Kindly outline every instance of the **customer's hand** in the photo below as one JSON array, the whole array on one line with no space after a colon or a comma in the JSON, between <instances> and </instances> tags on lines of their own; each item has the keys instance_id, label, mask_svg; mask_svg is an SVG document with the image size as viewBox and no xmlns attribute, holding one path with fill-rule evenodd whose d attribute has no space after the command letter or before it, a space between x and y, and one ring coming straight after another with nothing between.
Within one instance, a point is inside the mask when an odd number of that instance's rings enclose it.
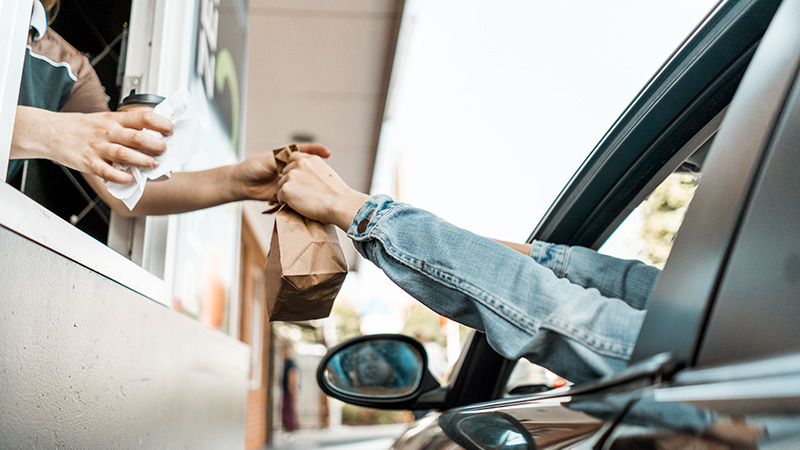
<instances>
[{"instance_id":1,"label":"customer's hand","mask_svg":"<svg viewBox=\"0 0 800 450\"><path fill-rule=\"evenodd\" d=\"M240 199L263 200L271 200L278 190L279 177L273 153L269 151L259 155L251 157L236 165L232 166L232 173L230 177L231 187L234 193L234 198ZM302 143L297 145L299 153L326 158L330 156L330 151L324 145L313 143Z\"/></svg>"},{"instance_id":2,"label":"customer's hand","mask_svg":"<svg viewBox=\"0 0 800 450\"><path fill-rule=\"evenodd\" d=\"M368 195L356 191L351 188L335 173L331 167L318 157L297 152L291 155L289 162L284 169L279 185L278 200L286 203L299 213L309 218L325 223L332 223L342 229L347 230L355 215L364 203L369 199Z\"/></svg>"},{"instance_id":3,"label":"customer's hand","mask_svg":"<svg viewBox=\"0 0 800 450\"><path fill-rule=\"evenodd\" d=\"M133 175L113 167L113 163L120 163L147 168L157 167L155 158L167 149L163 140L146 133L144 129L154 130L166 136L172 134L173 127L168 118L149 112L59 113L31 107L18 106L13 133L11 159L34 158L48 159L84 173L97 175L105 180L128 184L134 181Z\"/></svg>"}]
</instances>

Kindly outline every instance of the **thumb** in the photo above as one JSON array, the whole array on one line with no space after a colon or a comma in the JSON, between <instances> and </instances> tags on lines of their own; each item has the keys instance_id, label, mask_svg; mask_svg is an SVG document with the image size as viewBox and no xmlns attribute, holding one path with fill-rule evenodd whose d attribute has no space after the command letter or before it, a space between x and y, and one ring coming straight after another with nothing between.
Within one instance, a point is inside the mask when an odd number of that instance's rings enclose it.
<instances>
[{"instance_id":1,"label":"thumb","mask_svg":"<svg viewBox=\"0 0 800 450\"><path fill-rule=\"evenodd\" d=\"M304 153L316 155L325 158L330 157L331 153L327 147L321 144L315 143L302 143L300 144L296 144L299 151Z\"/></svg>"}]
</instances>

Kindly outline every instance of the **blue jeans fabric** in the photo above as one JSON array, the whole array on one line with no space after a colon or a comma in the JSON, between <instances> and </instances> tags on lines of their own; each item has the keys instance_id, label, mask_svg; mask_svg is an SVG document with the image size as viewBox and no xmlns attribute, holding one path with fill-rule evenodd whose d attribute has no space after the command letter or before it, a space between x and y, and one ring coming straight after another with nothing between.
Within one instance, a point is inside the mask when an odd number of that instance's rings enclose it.
<instances>
[{"instance_id":1,"label":"blue jeans fabric","mask_svg":"<svg viewBox=\"0 0 800 450\"><path fill-rule=\"evenodd\" d=\"M626 261L598 254L590 249L534 242L530 258L490 239L479 236L450 224L427 212L393 200L383 194L369 198L356 215L347 233L361 255L381 268L395 283L432 310L455 321L484 332L490 345L504 357L513 360L524 357L574 382L580 382L600 378L626 367L645 315L647 303L660 271L637 261Z\"/></svg>"}]
</instances>

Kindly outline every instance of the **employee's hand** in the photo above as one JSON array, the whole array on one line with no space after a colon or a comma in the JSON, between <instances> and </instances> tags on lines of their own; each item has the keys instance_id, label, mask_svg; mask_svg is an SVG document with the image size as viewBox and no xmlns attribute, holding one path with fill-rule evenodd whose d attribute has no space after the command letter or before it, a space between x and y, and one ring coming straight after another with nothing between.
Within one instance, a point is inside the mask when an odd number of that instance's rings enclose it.
<instances>
[{"instance_id":1,"label":"employee's hand","mask_svg":"<svg viewBox=\"0 0 800 450\"><path fill-rule=\"evenodd\" d=\"M270 201L277 191L279 178L276 164L272 150L259 155L251 157L232 167L232 173L230 177L231 187L234 193L233 198ZM330 151L324 145L313 143L302 143L297 145L299 153L309 155L326 158L330 156Z\"/></svg>"},{"instance_id":2,"label":"employee's hand","mask_svg":"<svg viewBox=\"0 0 800 450\"><path fill-rule=\"evenodd\" d=\"M153 168L158 165L154 157L160 155L167 149L164 141L145 132L144 129L154 130L166 136L172 134L173 127L168 118L149 112L59 113L31 107L17 106L11 153L11 159L34 158L49 159L84 173L97 175L105 180L128 184L134 181L132 174L113 168L113 163L121 163L146 168Z\"/></svg>"},{"instance_id":3,"label":"employee's hand","mask_svg":"<svg viewBox=\"0 0 800 450\"><path fill-rule=\"evenodd\" d=\"M289 162L284 169L279 185L278 200L286 203L303 216L325 223L331 223L346 231L350 225L355 215L364 203L369 199L368 195L356 191L351 188L335 173L331 167L318 157L297 152L291 155Z\"/></svg>"}]
</instances>

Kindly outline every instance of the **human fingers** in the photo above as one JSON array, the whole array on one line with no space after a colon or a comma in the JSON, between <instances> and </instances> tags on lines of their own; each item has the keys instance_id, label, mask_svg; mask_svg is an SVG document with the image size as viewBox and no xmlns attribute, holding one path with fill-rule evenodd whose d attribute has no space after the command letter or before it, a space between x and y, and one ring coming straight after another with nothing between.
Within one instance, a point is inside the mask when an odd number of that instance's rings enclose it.
<instances>
[{"instance_id":1,"label":"human fingers","mask_svg":"<svg viewBox=\"0 0 800 450\"><path fill-rule=\"evenodd\" d=\"M167 150L167 146L162 138L153 135L142 130L117 126L108 130L108 139L111 144L116 144L124 147L128 149L156 156L163 154Z\"/></svg>"},{"instance_id":2,"label":"human fingers","mask_svg":"<svg viewBox=\"0 0 800 450\"><path fill-rule=\"evenodd\" d=\"M291 153L289 160L281 172L285 176L294 171L302 172L304 175L296 175L305 178L313 174L314 178L318 178L318 176L324 172L333 172L329 165L318 156L313 154L307 154L299 152Z\"/></svg>"},{"instance_id":3,"label":"human fingers","mask_svg":"<svg viewBox=\"0 0 800 450\"><path fill-rule=\"evenodd\" d=\"M112 165L105 161L98 159L93 161L89 165L89 172L93 173L101 178L105 180L122 184L132 184L135 180L134 176L130 173L113 167Z\"/></svg>"},{"instance_id":4,"label":"human fingers","mask_svg":"<svg viewBox=\"0 0 800 450\"><path fill-rule=\"evenodd\" d=\"M321 158L314 156L296 158L287 165L279 182L278 198L280 202L289 204L293 209L305 217L325 223L332 223L345 231L358 210L370 196L352 190Z\"/></svg>"},{"instance_id":5,"label":"human fingers","mask_svg":"<svg viewBox=\"0 0 800 450\"><path fill-rule=\"evenodd\" d=\"M312 195L318 195L323 191L316 186L318 179L313 173L312 167L308 162L312 155L298 155L295 153L283 170L277 184L279 201L287 203L293 206L294 200L307 200L307 196Z\"/></svg>"},{"instance_id":6,"label":"human fingers","mask_svg":"<svg viewBox=\"0 0 800 450\"><path fill-rule=\"evenodd\" d=\"M113 163L117 163L146 168L155 168L159 166L159 162L153 157L140 151L121 144L109 143L99 149L97 153L102 160Z\"/></svg>"},{"instance_id":7,"label":"human fingers","mask_svg":"<svg viewBox=\"0 0 800 450\"><path fill-rule=\"evenodd\" d=\"M281 191L283 187L288 181L288 178L285 173L284 175L280 176L280 177L277 182L277 193L279 200L280 198Z\"/></svg>"},{"instance_id":8,"label":"human fingers","mask_svg":"<svg viewBox=\"0 0 800 450\"><path fill-rule=\"evenodd\" d=\"M297 212L311 219L319 220L319 207L321 199L324 198L324 190L312 183L309 185L309 178L302 173L297 172L293 172L288 174L284 174L278 182L277 199L279 203L285 203L289 205Z\"/></svg>"},{"instance_id":9,"label":"human fingers","mask_svg":"<svg viewBox=\"0 0 800 450\"><path fill-rule=\"evenodd\" d=\"M286 179L286 175L297 168L297 162L295 161L290 160L284 167L281 172L281 181L283 181Z\"/></svg>"},{"instance_id":10,"label":"human fingers","mask_svg":"<svg viewBox=\"0 0 800 450\"><path fill-rule=\"evenodd\" d=\"M299 151L306 154L311 154L319 156L323 158L328 158L331 153L329 149L325 146L321 144L313 143L299 143L301 144L296 144Z\"/></svg>"},{"instance_id":11,"label":"human fingers","mask_svg":"<svg viewBox=\"0 0 800 450\"><path fill-rule=\"evenodd\" d=\"M281 187L284 189L287 184L291 180L295 180L295 187L291 190L296 194L302 191L304 195L314 195L318 196L335 195L349 188L344 182L328 164L318 156L314 155L301 154L297 152L292 154L288 163L283 170L283 174Z\"/></svg>"},{"instance_id":12,"label":"human fingers","mask_svg":"<svg viewBox=\"0 0 800 450\"><path fill-rule=\"evenodd\" d=\"M171 121L165 117L150 111L129 111L112 113L115 119L124 127L138 129L149 129L160 133L165 136L170 136L173 132L173 125Z\"/></svg>"},{"instance_id":13,"label":"human fingers","mask_svg":"<svg viewBox=\"0 0 800 450\"><path fill-rule=\"evenodd\" d=\"M300 151L294 152L289 155L289 159L286 166L284 170L291 165L292 167L296 167L298 162L302 160L310 160L317 159L321 162L321 156L317 155L313 153L307 153Z\"/></svg>"}]
</instances>

